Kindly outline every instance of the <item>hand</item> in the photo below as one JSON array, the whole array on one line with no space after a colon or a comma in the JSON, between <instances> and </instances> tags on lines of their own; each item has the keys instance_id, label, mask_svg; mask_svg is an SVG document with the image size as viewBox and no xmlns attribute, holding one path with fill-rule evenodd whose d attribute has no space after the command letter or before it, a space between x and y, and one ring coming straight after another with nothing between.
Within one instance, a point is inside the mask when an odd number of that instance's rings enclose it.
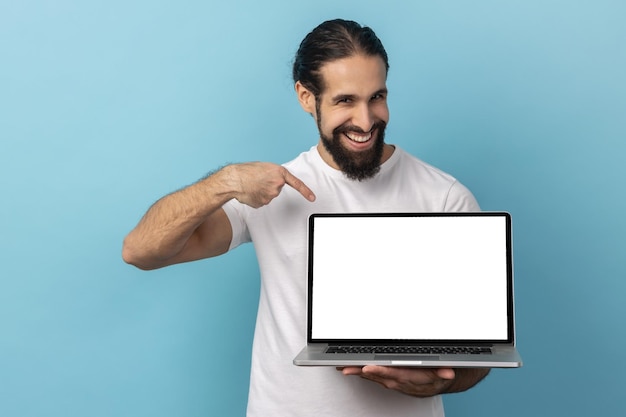
<instances>
[{"instance_id":1,"label":"hand","mask_svg":"<svg viewBox=\"0 0 626 417\"><path fill-rule=\"evenodd\" d=\"M355 375L378 383L386 388L396 390L408 395L419 397L428 397L440 394L444 392L451 386L454 381L456 374L453 369L445 368L438 369L430 368L416 368L396 367L374 366L366 366L362 367L354 367L336 368L345 375Z\"/></svg>"},{"instance_id":2,"label":"hand","mask_svg":"<svg viewBox=\"0 0 626 417\"><path fill-rule=\"evenodd\" d=\"M297 191L309 201L315 201L315 194L299 179L282 166L271 163L255 162L242 164L232 165L233 173L236 179L236 187L238 191L236 198L240 202L254 208L258 208L268 204L279 195L286 183Z\"/></svg>"}]
</instances>

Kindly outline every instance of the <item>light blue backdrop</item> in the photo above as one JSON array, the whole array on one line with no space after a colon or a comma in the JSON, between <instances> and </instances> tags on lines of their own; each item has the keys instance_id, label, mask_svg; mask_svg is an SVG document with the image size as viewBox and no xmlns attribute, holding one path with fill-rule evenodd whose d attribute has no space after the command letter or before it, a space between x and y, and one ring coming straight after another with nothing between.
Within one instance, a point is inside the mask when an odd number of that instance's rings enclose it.
<instances>
[{"instance_id":1,"label":"light blue backdrop","mask_svg":"<svg viewBox=\"0 0 626 417\"><path fill-rule=\"evenodd\" d=\"M255 160L284 162L316 143L316 127L296 103L290 80L290 62L302 36L327 18L348 17L372 26L385 43L391 60L389 141L452 173L473 190L485 210L508 210L514 215L518 330L525 368L496 371L476 389L446 398L448 416L555 416L624 415L626 319L625 295L626 171L626 5L619 0L435 1L239 1L1 0L0 17L0 415L21 417L180 416L236 416L245 413L250 352L259 279L252 246L219 258L147 273L125 265L120 256L122 239L153 201L228 162Z\"/></svg>"}]
</instances>

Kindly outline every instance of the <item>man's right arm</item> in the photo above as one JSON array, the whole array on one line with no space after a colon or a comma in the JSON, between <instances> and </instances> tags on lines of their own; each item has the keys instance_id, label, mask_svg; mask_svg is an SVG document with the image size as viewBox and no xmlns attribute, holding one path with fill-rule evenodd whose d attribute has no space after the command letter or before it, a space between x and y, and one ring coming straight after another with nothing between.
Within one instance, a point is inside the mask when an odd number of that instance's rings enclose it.
<instances>
[{"instance_id":1,"label":"man's right arm","mask_svg":"<svg viewBox=\"0 0 626 417\"><path fill-rule=\"evenodd\" d=\"M229 248L232 237L231 225L222 207L228 201L235 198L242 203L257 208L267 204L280 193L285 184L290 185L311 202L316 198L311 190L282 166L269 163L247 163L227 166L192 185L164 197L154 204L124 240L122 255L125 262L146 270L160 268L169 265L212 257L225 253Z\"/></svg>"}]
</instances>

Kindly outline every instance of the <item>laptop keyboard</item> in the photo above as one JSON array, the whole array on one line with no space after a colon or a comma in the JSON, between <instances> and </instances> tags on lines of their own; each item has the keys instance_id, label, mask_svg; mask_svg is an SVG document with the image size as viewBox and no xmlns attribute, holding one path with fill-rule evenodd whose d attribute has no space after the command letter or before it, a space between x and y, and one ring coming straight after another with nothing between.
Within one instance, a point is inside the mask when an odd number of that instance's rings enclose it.
<instances>
[{"instance_id":1,"label":"laptop keyboard","mask_svg":"<svg viewBox=\"0 0 626 417\"><path fill-rule=\"evenodd\" d=\"M469 346L471 347L463 346L392 346L352 346L339 345L327 347L326 353L346 354L348 353L393 354L473 354L492 354L491 348L487 347Z\"/></svg>"}]
</instances>

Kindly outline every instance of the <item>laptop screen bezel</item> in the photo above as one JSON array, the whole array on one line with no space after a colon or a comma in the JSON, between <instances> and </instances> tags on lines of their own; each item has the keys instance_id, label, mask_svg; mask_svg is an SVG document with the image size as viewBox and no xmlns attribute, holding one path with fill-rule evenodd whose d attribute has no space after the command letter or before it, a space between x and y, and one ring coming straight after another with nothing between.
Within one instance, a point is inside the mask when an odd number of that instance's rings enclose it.
<instances>
[{"instance_id":1,"label":"laptop screen bezel","mask_svg":"<svg viewBox=\"0 0 626 417\"><path fill-rule=\"evenodd\" d=\"M409 212L371 213L314 213L309 216L308 223L308 245L307 268L308 279L307 294L307 343L352 344L362 344L381 345L394 344L398 345L420 343L432 345L475 345L479 346L499 344L515 345L515 331L513 275L512 226L511 213L500 211L492 212ZM317 218L340 217L437 217L435 216L458 217L482 217L487 216L504 218L506 225L506 271L507 277L506 289L507 301L506 305L507 311L507 335L505 339L402 339L340 339L312 338L313 322L312 310L313 306L314 236L315 222Z\"/></svg>"}]
</instances>

